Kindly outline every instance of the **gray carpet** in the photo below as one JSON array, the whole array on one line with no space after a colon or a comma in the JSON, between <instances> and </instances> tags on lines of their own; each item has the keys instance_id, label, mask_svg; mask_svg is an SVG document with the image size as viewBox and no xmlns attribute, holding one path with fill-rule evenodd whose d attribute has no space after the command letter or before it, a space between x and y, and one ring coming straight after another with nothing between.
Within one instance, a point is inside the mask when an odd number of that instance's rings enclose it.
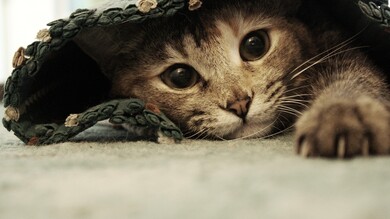
<instances>
[{"instance_id":1,"label":"gray carpet","mask_svg":"<svg viewBox=\"0 0 390 219\"><path fill-rule=\"evenodd\" d=\"M190 141L175 145L160 145L148 142L107 143L97 142L83 143L79 140L88 139L85 134L79 137L74 142L42 147L25 147L15 136L0 127L0 219L71 218L181 218L288 218L361 219L390 218L390 157L352 159L347 161L299 158L294 154L291 134L274 139L264 140L243 140L226 142ZM114 134L101 126L89 131L87 135L109 136Z\"/></svg>"}]
</instances>

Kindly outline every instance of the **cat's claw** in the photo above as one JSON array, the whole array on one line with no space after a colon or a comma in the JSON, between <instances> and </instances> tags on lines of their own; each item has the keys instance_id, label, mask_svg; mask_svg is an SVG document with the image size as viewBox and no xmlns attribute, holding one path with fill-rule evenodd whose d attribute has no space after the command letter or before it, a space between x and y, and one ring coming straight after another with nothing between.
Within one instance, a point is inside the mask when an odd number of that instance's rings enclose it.
<instances>
[{"instance_id":1,"label":"cat's claw","mask_svg":"<svg viewBox=\"0 0 390 219\"><path fill-rule=\"evenodd\" d=\"M297 149L297 154L305 158L319 156L321 155L317 153L314 145L310 144L310 142L306 140L302 140L301 143L298 144ZM337 154L338 159L343 159L349 156L348 153L348 147L347 143L346 136L342 136L338 138L337 143L335 146ZM360 155L366 157L370 155L370 144L368 136L366 139L365 137L361 145L361 154L357 153L356 155Z\"/></svg>"},{"instance_id":2,"label":"cat's claw","mask_svg":"<svg viewBox=\"0 0 390 219\"><path fill-rule=\"evenodd\" d=\"M301 144L299 149L298 150L298 155L299 153L302 157L306 157L305 158L310 156L312 152L312 148L308 142L304 140Z\"/></svg>"},{"instance_id":3,"label":"cat's claw","mask_svg":"<svg viewBox=\"0 0 390 219\"><path fill-rule=\"evenodd\" d=\"M369 156L369 148L370 150L369 139L367 138L365 138L362 145L362 155L365 156Z\"/></svg>"},{"instance_id":4,"label":"cat's claw","mask_svg":"<svg viewBox=\"0 0 390 219\"><path fill-rule=\"evenodd\" d=\"M298 138L297 147L297 153L304 157L314 157L318 156L327 157L332 157L342 159L358 156L381 155L390 154L390 112L381 103L371 99L364 98L353 101L337 101L328 103L321 105L322 109L318 108L311 109L304 114L296 124L296 133Z\"/></svg>"},{"instance_id":5,"label":"cat's claw","mask_svg":"<svg viewBox=\"0 0 390 219\"><path fill-rule=\"evenodd\" d=\"M342 158L341 159L346 157L346 152L347 148L346 144L346 140L345 136L341 136L338 140L337 145L337 152L338 158Z\"/></svg>"}]
</instances>

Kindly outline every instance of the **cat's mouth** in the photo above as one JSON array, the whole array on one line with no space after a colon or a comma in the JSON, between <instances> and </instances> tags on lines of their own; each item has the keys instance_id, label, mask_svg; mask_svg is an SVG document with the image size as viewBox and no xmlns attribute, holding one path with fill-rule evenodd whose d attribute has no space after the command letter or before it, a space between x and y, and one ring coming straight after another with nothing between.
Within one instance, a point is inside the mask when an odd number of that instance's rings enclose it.
<instances>
[{"instance_id":1,"label":"cat's mouth","mask_svg":"<svg viewBox=\"0 0 390 219\"><path fill-rule=\"evenodd\" d=\"M251 139L265 137L270 134L274 128L274 125L276 120L274 119L266 119L268 120L260 121L255 121L247 120L236 127L232 132L225 134L223 138L228 140L237 139Z\"/></svg>"}]
</instances>

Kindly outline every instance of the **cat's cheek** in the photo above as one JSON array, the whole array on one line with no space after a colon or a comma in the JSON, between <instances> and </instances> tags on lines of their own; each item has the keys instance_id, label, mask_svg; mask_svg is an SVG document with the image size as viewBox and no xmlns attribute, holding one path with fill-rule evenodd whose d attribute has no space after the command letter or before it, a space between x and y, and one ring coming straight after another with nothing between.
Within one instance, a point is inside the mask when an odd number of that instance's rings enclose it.
<instances>
[{"instance_id":1,"label":"cat's cheek","mask_svg":"<svg viewBox=\"0 0 390 219\"><path fill-rule=\"evenodd\" d=\"M241 127L243 123L241 119L235 118L233 117L235 116L227 116L225 117L219 118L219 122L215 124L216 129L213 131L217 134L216 135L221 137L224 138L234 132Z\"/></svg>"}]
</instances>

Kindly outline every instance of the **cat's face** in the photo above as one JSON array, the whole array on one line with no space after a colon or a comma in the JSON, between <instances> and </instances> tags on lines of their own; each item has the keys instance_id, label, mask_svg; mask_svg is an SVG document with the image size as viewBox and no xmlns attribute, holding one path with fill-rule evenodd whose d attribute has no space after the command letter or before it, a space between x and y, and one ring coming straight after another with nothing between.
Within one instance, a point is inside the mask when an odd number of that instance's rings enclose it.
<instances>
[{"instance_id":1,"label":"cat's face","mask_svg":"<svg viewBox=\"0 0 390 219\"><path fill-rule=\"evenodd\" d=\"M113 80L113 93L117 96L138 98L158 105L167 116L178 124L189 137L208 137L226 139L264 137L290 122L291 114L297 114L291 108L304 82L300 77L291 79L295 69L311 55L305 52L311 45L307 31L299 23L254 9L247 13L237 6L222 9L212 15L207 11L196 16L202 25L188 28L188 23L173 25L174 19L169 19L156 24L146 24L140 37L134 40L142 52L136 52L131 45L124 49L120 53L124 61Z\"/></svg>"}]
</instances>

